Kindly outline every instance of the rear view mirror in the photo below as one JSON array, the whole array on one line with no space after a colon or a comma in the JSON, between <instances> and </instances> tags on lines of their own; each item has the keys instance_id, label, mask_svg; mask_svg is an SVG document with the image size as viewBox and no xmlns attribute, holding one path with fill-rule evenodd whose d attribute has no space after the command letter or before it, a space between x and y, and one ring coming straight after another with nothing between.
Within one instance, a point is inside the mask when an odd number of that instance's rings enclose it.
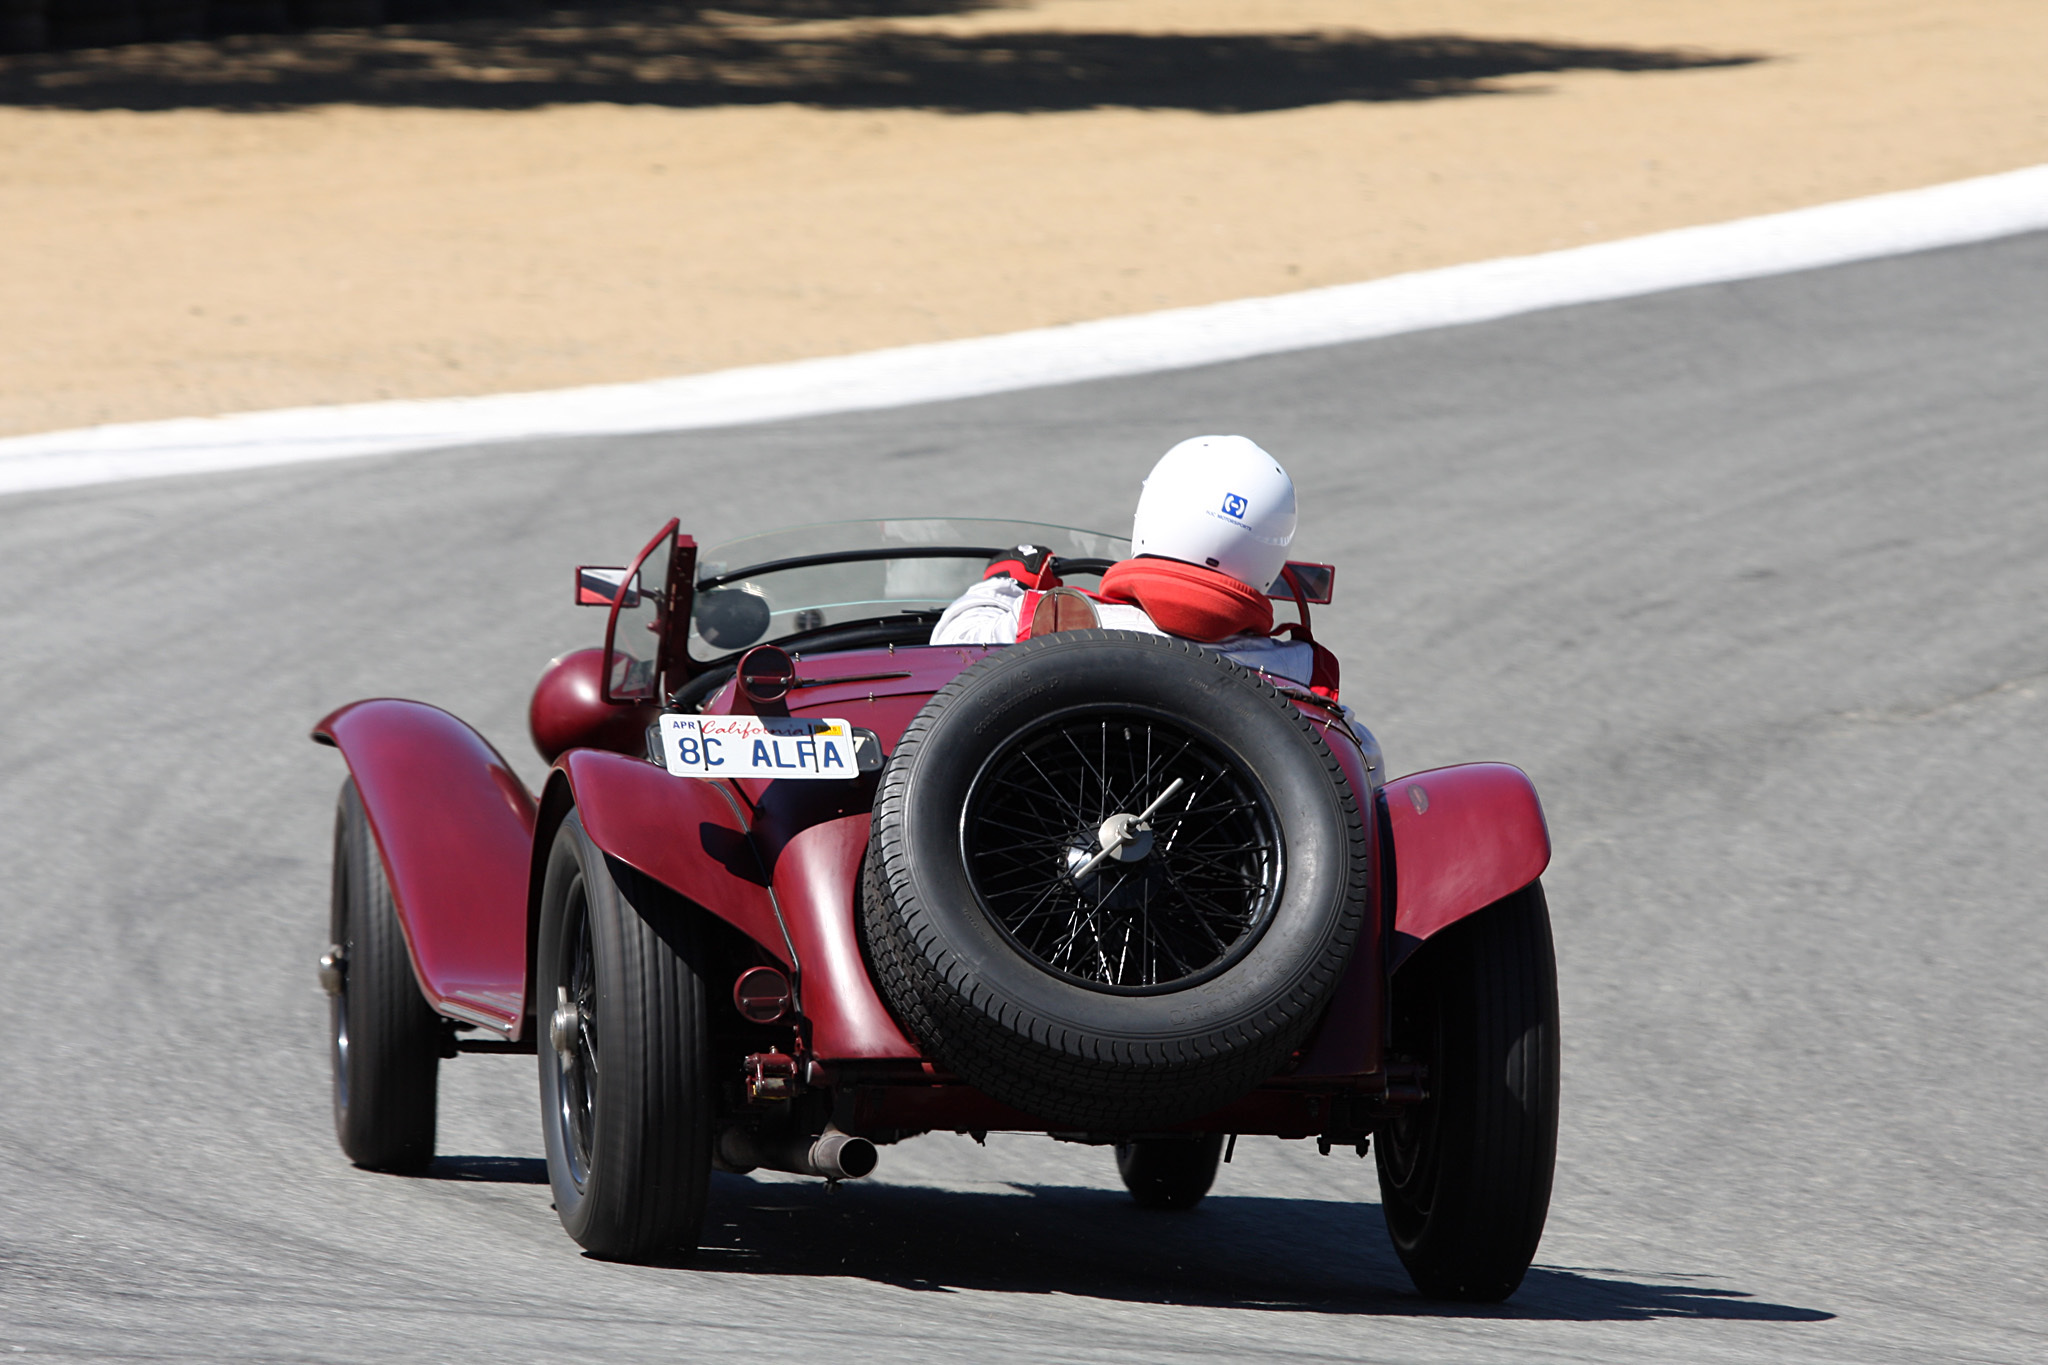
<instances>
[{"instance_id":1,"label":"rear view mirror","mask_svg":"<svg viewBox=\"0 0 2048 1365\"><path fill-rule=\"evenodd\" d=\"M1294 601L1295 597L1294 585L1298 585L1302 597L1311 604L1326 605L1333 601L1334 581L1334 565L1289 561L1285 565L1280 576L1269 589L1268 596L1277 601Z\"/></svg>"},{"instance_id":2,"label":"rear view mirror","mask_svg":"<svg viewBox=\"0 0 2048 1365\"><path fill-rule=\"evenodd\" d=\"M641 576L644 565L656 584L668 584L678 521L671 518L626 569L582 569L579 574L579 598L587 590L604 596L610 607L605 633L604 658L600 680L600 699L611 705L630 704L653 699L658 691L663 635L668 625L662 588L646 590Z\"/></svg>"},{"instance_id":3,"label":"rear view mirror","mask_svg":"<svg viewBox=\"0 0 2048 1365\"><path fill-rule=\"evenodd\" d=\"M577 570L577 606L611 607L624 593L619 605L628 610L638 608L640 595L639 575L635 573L628 582L628 570L624 567L580 566Z\"/></svg>"}]
</instances>

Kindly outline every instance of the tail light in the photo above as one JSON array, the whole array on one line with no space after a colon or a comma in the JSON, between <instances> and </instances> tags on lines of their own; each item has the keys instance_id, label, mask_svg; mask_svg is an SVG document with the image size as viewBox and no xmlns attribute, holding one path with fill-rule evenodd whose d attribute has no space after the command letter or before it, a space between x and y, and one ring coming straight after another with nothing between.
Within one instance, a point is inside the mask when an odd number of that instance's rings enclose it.
<instances>
[{"instance_id":1,"label":"tail light","mask_svg":"<svg viewBox=\"0 0 2048 1365\"><path fill-rule=\"evenodd\" d=\"M734 1003L740 1014L751 1022L762 1024L774 1023L789 1014L792 1002L792 987L789 978L777 967L755 966L742 973L735 982L733 990Z\"/></svg>"}]
</instances>

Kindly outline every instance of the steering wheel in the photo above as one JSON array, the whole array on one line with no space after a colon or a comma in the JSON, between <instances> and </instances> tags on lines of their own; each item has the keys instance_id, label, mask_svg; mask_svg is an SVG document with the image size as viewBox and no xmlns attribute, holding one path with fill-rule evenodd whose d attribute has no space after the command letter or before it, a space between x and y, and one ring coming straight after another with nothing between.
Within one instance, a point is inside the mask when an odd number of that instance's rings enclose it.
<instances>
[{"instance_id":1,"label":"steering wheel","mask_svg":"<svg viewBox=\"0 0 2048 1365\"><path fill-rule=\"evenodd\" d=\"M1062 578L1070 574L1079 574L1101 576L1118 561L1091 557L1067 557L1053 556L1052 567L1055 575Z\"/></svg>"}]
</instances>

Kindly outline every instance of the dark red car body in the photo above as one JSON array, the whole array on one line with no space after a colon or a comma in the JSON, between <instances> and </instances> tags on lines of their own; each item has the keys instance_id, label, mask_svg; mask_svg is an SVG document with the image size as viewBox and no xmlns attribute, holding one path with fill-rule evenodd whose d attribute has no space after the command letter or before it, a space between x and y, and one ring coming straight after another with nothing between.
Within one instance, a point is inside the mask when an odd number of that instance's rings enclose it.
<instances>
[{"instance_id":1,"label":"dark red car body","mask_svg":"<svg viewBox=\"0 0 2048 1365\"><path fill-rule=\"evenodd\" d=\"M383 862L420 989L434 1010L464 1029L469 1050L531 1050L536 1032L535 947L543 861L563 817L573 808L602 852L660 882L743 937L754 961L779 967L793 984L793 1012L779 1025L773 1053L791 1064L799 1089L827 1092L835 1126L886 1140L926 1130L1052 1131L1053 1125L1003 1105L947 1074L891 1016L865 964L857 913L876 777L837 783L679 778L649 756L645 731L659 708L648 700L611 700L609 643L552 664L534 697L533 731L552 769L536 795L477 731L439 708L394 698L353 702L319 721L313 734L345 756ZM1422 941L1536 880L1550 858L1544 816L1530 781L1513 766L1474 763L1383 781L1352 731L1327 703L1298 688L1297 705L1322 728L1354 791L1370 802L1373 876L1361 939L1333 1001L1310 1040L1263 1086L1180 1129L1353 1140L1410 1095L1414 1083L1382 1056L1391 976ZM887 754L931 695L986 653L986 647L894 645L800 653L802 676L785 701L789 715L841 718L874 733ZM687 604L695 571L695 546L668 526L649 548L670 543L669 601ZM692 676L673 609L659 647L657 698ZM701 707L708 714L744 711L753 706L729 679ZM758 1063L758 1055L727 1059L735 1070Z\"/></svg>"}]
</instances>

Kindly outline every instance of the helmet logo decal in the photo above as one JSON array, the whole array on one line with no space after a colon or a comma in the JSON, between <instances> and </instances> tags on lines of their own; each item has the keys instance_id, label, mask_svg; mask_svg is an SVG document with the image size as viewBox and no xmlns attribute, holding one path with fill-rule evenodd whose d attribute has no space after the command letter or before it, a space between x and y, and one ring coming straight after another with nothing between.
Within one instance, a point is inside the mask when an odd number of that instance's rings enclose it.
<instances>
[{"instance_id":1,"label":"helmet logo decal","mask_svg":"<svg viewBox=\"0 0 2048 1365\"><path fill-rule=\"evenodd\" d=\"M1243 520L1247 510L1247 501L1244 497L1234 494L1226 494L1223 500L1222 509L1224 514L1234 519Z\"/></svg>"}]
</instances>

